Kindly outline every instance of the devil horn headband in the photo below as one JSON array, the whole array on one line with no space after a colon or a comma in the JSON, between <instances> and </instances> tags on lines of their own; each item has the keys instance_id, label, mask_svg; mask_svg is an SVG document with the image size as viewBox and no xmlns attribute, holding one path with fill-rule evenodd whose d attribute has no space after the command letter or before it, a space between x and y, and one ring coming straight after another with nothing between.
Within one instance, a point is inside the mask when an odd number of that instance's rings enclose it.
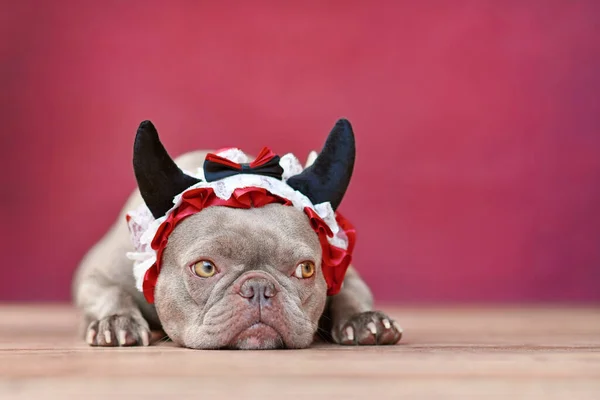
<instances>
[{"instance_id":1,"label":"devil horn headband","mask_svg":"<svg viewBox=\"0 0 600 400\"><path fill-rule=\"evenodd\" d=\"M328 294L333 295L339 291L354 248L355 232L351 224L334 210L339 204L348 185L354 162L354 138L349 122L340 119L330 134L320 155L304 171L294 156L289 154L281 158L265 147L253 162L248 163L245 154L235 148L234 155L226 151L208 155L205 160L204 167L196 177L185 173L178 168L161 144L154 126L148 121L143 122L138 130L134 147L134 168L140 191L145 204L127 214L127 220L136 251L127 254L134 262L134 272L137 286L151 304L154 300L154 289L161 267L162 254L171 232L181 220L208 207L217 205L239 208L259 207L272 203L293 206L303 211L308 216L311 226L319 237L322 249L322 271L328 286ZM344 154L347 158L339 159Z\"/></svg>"},{"instance_id":2,"label":"devil horn headband","mask_svg":"<svg viewBox=\"0 0 600 400\"><path fill-rule=\"evenodd\" d=\"M136 178L142 197L153 215L157 218L165 214L172 206L172 199L177 195L201 180L186 174L178 168L161 143L156 129L150 121L144 121L139 125L134 144L133 165ZM321 151L312 165L300 173L288 179L286 184L305 195L315 204L329 202L335 211L338 207L347 189L353 171L355 156L355 142L353 130L349 122L340 118L332 129Z\"/></svg>"}]
</instances>

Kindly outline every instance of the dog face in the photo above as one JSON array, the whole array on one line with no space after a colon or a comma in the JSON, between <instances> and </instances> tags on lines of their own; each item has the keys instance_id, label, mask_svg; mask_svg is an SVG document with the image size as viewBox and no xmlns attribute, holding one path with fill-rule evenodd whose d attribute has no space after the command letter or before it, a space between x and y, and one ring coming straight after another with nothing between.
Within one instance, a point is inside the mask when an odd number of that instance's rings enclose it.
<instances>
[{"instance_id":1,"label":"dog face","mask_svg":"<svg viewBox=\"0 0 600 400\"><path fill-rule=\"evenodd\" d=\"M298 348L307 347L312 341L325 305L327 286L321 270L321 248L317 235L311 227L305 214L292 207L273 204L253 209L238 209L223 207L210 207L182 221L170 235L155 292L155 304L164 329L171 339L183 346L193 348L236 348L243 349Z\"/></svg>"},{"instance_id":2,"label":"dog face","mask_svg":"<svg viewBox=\"0 0 600 400\"><path fill-rule=\"evenodd\" d=\"M282 347L299 348L310 346L326 302L327 286L321 267L322 250L319 239L305 213L293 207L279 204L270 204L259 208L241 209L215 206L207 208L182 220L171 233L161 261L161 269L154 292L155 305L164 330L177 343L186 347L207 349L213 348L267 349ZM349 121L340 119L330 134L323 149L312 165L299 174L288 179L287 184L307 197L315 204L329 202L334 210L339 205L348 186L354 163L354 137ZM153 215L158 218L169 210L176 195L199 181L195 178L184 174L174 163L160 142L155 128L148 120L140 125L134 147L134 169L142 197Z\"/></svg>"}]
</instances>

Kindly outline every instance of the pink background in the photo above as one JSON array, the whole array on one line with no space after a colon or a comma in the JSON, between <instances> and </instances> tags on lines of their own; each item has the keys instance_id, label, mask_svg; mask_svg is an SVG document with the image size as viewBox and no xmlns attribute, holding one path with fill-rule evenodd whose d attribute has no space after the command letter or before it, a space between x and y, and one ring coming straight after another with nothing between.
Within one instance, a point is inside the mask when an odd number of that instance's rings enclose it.
<instances>
[{"instance_id":1,"label":"pink background","mask_svg":"<svg viewBox=\"0 0 600 400\"><path fill-rule=\"evenodd\" d=\"M267 144L280 153L291 151L304 157L310 149L320 147L338 116L351 119L357 138L358 157L354 179L340 210L358 226L360 236L354 261L381 301L600 301L600 46L598 1L399 1L211 2L57 1L2 1L0 16L2 163L2 272L0 300L68 300L71 274L85 250L105 232L134 186L131 159L133 137L140 120L152 119L173 156L192 149L236 145L254 153Z\"/></svg>"}]
</instances>

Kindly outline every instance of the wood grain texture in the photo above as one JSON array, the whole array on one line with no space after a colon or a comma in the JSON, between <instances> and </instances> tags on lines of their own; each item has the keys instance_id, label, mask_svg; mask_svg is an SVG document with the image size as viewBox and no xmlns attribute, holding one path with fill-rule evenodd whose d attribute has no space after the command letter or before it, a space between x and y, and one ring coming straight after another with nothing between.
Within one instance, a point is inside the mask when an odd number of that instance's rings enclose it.
<instances>
[{"instance_id":1,"label":"wood grain texture","mask_svg":"<svg viewBox=\"0 0 600 400\"><path fill-rule=\"evenodd\" d=\"M600 308L399 308L386 308L400 323L406 332L401 344L396 346L355 348L316 344L312 349L288 351L198 351L183 349L165 342L146 348L89 348L77 334L78 319L76 312L68 306L0 305L0 399L139 399L231 398L258 399L315 398L344 399L399 398L418 399L443 398L564 399L600 399Z\"/></svg>"}]
</instances>

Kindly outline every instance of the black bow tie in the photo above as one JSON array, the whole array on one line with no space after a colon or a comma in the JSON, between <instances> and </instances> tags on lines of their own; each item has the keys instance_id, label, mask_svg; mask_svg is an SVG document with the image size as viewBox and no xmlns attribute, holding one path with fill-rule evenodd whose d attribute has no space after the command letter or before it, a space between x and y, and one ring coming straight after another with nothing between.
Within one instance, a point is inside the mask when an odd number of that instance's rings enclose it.
<instances>
[{"instance_id":1,"label":"black bow tie","mask_svg":"<svg viewBox=\"0 0 600 400\"><path fill-rule=\"evenodd\" d=\"M265 146L255 160L251 163L245 163L239 164L212 153L207 155L204 164L204 174L206 182L211 182L235 175L240 174L253 174L267 176L281 180L283 172L283 168L279 165L280 157Z\"/></svg>"}]
</instances>

